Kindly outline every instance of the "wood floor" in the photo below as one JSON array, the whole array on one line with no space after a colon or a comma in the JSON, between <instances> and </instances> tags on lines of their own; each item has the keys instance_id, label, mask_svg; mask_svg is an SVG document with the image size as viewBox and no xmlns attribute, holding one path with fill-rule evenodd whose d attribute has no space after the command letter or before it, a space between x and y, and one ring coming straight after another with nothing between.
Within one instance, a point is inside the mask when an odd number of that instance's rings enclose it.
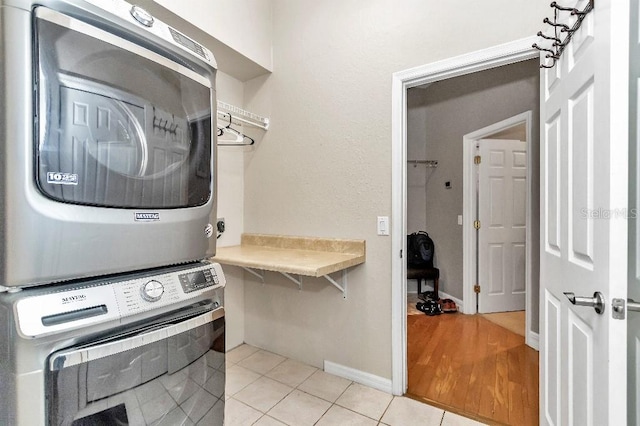
<instances>
[{"instance_id":1,"label":"wood floor","mask_svg":"<svg viewBox=\"0 0 640 426\"><path fill-rule=\"evenodd\" d=\"M457 313L430 317L425 315L412 315L407 317L407 332L408 396L418 399L490 424L527 425L538 425L538 352L525 345L524 338L477 315L465 315Z\"/></svg>"}]
</instances>

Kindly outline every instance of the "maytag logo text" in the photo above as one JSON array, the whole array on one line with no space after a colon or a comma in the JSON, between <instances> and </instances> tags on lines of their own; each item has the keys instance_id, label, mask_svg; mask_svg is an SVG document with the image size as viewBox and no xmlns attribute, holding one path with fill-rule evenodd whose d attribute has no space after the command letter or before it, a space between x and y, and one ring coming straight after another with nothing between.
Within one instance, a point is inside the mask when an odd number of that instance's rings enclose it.
<instances>
[{"instance_id":1,"label":"maytag logo text","mask_svg":"<svg viewBox=\"0 0 640 426\"><path fill-rule=\"evenodd\" d=\"M81 302L86 300L87 296L83 294L79 294L79 295L64 297L62 298L62 302L63 304L67 304L77 302Z\"/></svg>"},{"instance_id":2,"label":"maytag logo text","mask_svg":"<svg viewBox=\"0 0 640 426\"><path fill-rule=\"evenodd\" d=\"M135 221L142 221L146 222L153 221L159 221L160 219L160 214L156 212L148 213L136 212L135 215Z\"/></svg>"}]
</instances>

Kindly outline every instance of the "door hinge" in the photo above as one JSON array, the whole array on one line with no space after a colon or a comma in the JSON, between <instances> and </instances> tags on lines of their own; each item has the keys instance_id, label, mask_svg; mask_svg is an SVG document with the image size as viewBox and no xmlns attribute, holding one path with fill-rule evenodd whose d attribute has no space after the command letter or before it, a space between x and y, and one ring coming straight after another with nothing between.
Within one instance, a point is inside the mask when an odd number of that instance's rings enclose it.
<instances>
[{"instance_id":1,"label":"door hinge","mask_svg":"<svg viewBox=\"0 0 640 426\"><path fill-rule=\"evenodd\" d=\"M474 221L474 227L477 231L478 230L481 228L481 222L479 220L475 220L477 221Z\"/></svg>"},{"instance_id":2,"label":"door hinge","mask_svg":"<svg viewBox=\"0 0 640 426\"><path fill-rule=\"evenodd\" d=\"M400 258L403 258L403 251L401 248L400 253Z\"/></svg>"},{"instance_id":3,"label":"door hinge","mask_svg":"<svg viewBox=\"0 0 640 426\"><path fill-rule=\"evenodd\" d=\"M481 157L480 155L476 155L474 158L474 164L478 165L481 164Z\"/></svg>"},{"instance_id":4,"label":"door hinge","mask_svg":"<svg viewBox=\"0 0 640 426\"><path fill-rule=\"evenodd\" d=\"M475 285L474 288L474 292L478 294L481 292L481 286L479 285Z\"/></svg>"}]
</instances>

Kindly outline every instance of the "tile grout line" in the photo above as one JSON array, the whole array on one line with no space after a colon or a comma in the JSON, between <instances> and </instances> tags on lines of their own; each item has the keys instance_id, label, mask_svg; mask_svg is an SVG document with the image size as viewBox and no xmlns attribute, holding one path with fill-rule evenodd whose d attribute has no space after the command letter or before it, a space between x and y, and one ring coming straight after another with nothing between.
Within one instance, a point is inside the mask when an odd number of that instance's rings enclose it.
<instances>
[{"instance_id":1,"label":"tile grout line","mask_svg":"<svg viewBox=\"0 0 640 426\"><path fill-rule=\"evenodd\" d=\"M266 416L275 419L280 422L282 421L268 414L271 410L295 391L311 396L330 403L330 405L323 413L314 424L314 425L321 421L324 416L335 406L342 408L356 414L380 423L380 421L348 408L337 404L337 402L340 398L355 382L351 381L347 387L342 391L334 401L329 401L321 397L309 393L298 388L314 374L318 371L325 372L322 369L314 367L315 371L305 378L302 382L297 385L266 412L263 412L241 401L234 398L237 401L249 407L254 409L263 415L252 424L255 424ZM280 381L269 377L266 375L270 372L286 361L289 358L285 358L282 362L275 366L264 374L254 371L246 367L241 367L253 372L261 375L254 383L262 378L266 378L287 386L289 386L289 384ZM249 383L247 386L236 393L236 394L240 392L250 385ZM233 365L239 365L240 361Z\"/></svg>"},{"instance_id":2,"label":"tile grout line","mask_svg":"<svg viewBox=\"0 0 640 426\"><path fill-rule=\"evenodd\" d=\"M314 425L318 423L328 412L334 405L338 405L334 402L325 400L325 399L309 393L302 390L298 388L304 383L314 374L318 371L325 371L318 368L314 367L316 370L308 376L300 383L294 387L292 387L292 390L273 406L268 410L270 411L281 402L288 396L297 390L299 392L319 399L330 403L331 404L323 413L314 424ZM351 382L345 389L336 399L336 401L342 396L353 382ZM288 384L279 381L275 379L270 379L277 382L288 386ZM268 372L261 377L267 377ZM264 413L263 417L268 415L268 412ZM283 422L277 418L273 417L278 421ZM274 367L270 372L277 367Z\"/></svg>"},{"instance_id":3,"label":"tile grout line","mask_svg":"<svg viewBox=\"0 0 640 426\"><path fill-rule=\"evenodd\" d=\"M397 397L394 395L392 395L392 397L390 401L385 409L382 414L380 418L379 420L378 418L378 423L380 423L382 422L382 418L384 418L384 416L387 412L388 411L391 404L395 399Z\"/></svg>"}]
</instances>

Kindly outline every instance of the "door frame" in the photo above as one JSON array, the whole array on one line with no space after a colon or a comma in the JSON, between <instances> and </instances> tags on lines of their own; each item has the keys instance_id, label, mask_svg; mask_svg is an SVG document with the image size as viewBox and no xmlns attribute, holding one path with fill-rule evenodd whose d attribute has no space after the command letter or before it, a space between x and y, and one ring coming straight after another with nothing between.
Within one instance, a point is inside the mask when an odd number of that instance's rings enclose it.
<instances>
[{"instance_id":1,"label":"door frame","mask_svg":"<svg viewBox=\"0 0 640 426\"><path fill-rule=\"evenodd\" d=\"M531 46L539 38L533 36L433 63L397 72L392 75L392 211L392 239L391 243L392 283L392 328L391 332L392 354L392 392L396 395L403 395L407 388L407 372L406 271L406 263L403 257L406 245L407 178L406 174L407 148L407 90L413 87L475 72L532 59L539 58L540 52Z\"/></svg>"},{"instance_id":2,"label":"door frame","mask_svg":"<svg viewBox=\"0 0 640 426\"><path fill-rule=\"evenodd\" d=\"M532 208L533 181L532 177L533 167L533 157L531 148L532 140L532 129L533 111L526 111L463 136L463 218L467 218L463 222L463 298L465 302L461 311L465 314L476 314L476 308L474 287L476 283L476 270L477 258L476 247L477 233L473 225L478 201L475 195L477 188L476 171L472 160L476 154L476 144L481 140L501 131L524 123L526 128L527 158L527 188L526 201L527 205L526 214L526 237L525 250L526 254L525 277L525 319L525 344L537 350L539 339L538 333L531 332L532 299L531 295L533 255L532 246L533 239L532 230L533 213Z\"/></svg>"}]
</instances>

